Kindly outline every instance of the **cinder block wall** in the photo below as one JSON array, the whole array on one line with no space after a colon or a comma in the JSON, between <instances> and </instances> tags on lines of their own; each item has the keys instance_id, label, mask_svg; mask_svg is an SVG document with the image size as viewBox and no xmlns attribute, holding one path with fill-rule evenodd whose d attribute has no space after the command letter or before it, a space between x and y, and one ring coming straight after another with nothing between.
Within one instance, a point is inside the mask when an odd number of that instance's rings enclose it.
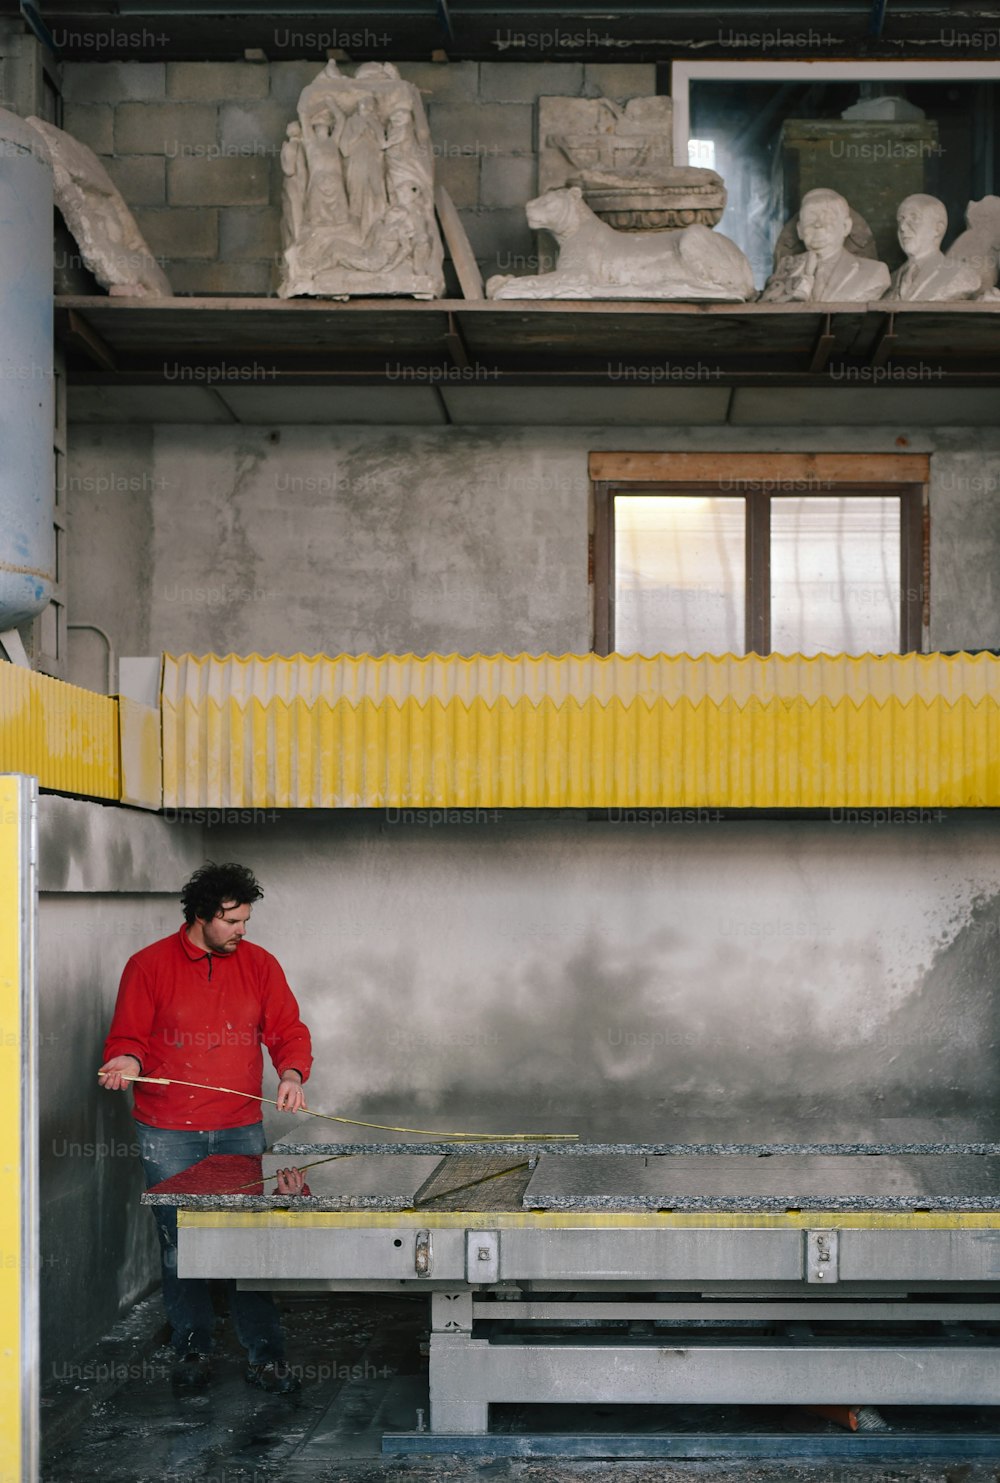
<instances>
[{"instance_id":1,"label":"cinder block wall","mask_svg":"<svg viewBox=\"0 0 1000 1483\"><path fill-rule=\"evenodd\" d=\"M321 71L322 61L290 62L70 63L63 68L64 128L95 150L131 207L152 251L159 257L176 292L183 294L269 294L277 286L281 197L280 147L302 88ZM656 91L653 65L560 63L428 63L400 63L400 73L420 89L429 118L437 173L458 208L485 278L496 272L528 272L534 267L534 244L522 208L536 191L536 107L538 96L607 96L618 101ZM449 271L449 292L457 292L457 283Z\"/></svg>"}]
</instances>

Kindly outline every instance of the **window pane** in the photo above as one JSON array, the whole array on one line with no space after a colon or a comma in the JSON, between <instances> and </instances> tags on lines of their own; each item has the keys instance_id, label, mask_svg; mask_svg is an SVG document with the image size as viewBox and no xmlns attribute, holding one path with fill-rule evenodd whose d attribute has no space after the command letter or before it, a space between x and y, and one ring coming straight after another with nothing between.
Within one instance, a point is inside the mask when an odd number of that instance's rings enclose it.
<instances>
[{"instance_id":1,"label":"window pane","mask_svg":"<svg viewBox=\"0 0 1000 1483\"><path fill-rule=\"evenodd\" d=\"M771 504L771 647L776 653L831 654L891 653L900 651L900 502L898 497L814 497L798 498L775 496Z\"/></svg>"},{"instance_id":2,"label":"window pane","mask_svg":"<svg viewBox=\"0 0 1000 1483\"><path fill-rule=\"evenodd\" d=\"M743 653L745 648L745 501L740 497L649 495L618 495L615 499L615 650L622 653L665 654Z\"/></svg>"}]
</instances>

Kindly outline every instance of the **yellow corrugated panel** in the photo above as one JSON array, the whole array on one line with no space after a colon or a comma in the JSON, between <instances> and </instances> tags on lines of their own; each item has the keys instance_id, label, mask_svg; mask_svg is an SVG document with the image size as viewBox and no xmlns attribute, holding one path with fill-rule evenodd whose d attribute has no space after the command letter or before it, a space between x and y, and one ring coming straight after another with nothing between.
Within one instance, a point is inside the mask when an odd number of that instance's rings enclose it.
<instances>
[{"instance_id":1,"label":"yellow corrugated panel","mask_svg":"<svg viewBox=\"0 0 1000 1483\"><path fill-rule=\"evenodd\" d=\"M8 663L0 665L0 770L35 775L43 788L115 800L120 797L118 711L117 700Z\"/></svg>"},{"instance_id":2,"label":"yellow corrugated panel","mask_svg":"<svg viewBox=\"0 0 1000 1483\"><path fill-rule=\"evenodd\" d=\"M162 798L162 766L159 710L124 696L116 697L119 725L120 801L151 810L160 810Z\"/></svg>"},{"instance_id":3,"label":"yellow corrugated panel","mask_svg":"<svg viewBox=\"0 0 1000 1483\"><path fill-rule=\"evenodd\" d=\"M440 808L553 806L907 808L1000 805L1000 659L991 655L850 657L495 656L165 657L163 676L164 805L175 807L373 807Z\"/></svg>"}]
</instances>

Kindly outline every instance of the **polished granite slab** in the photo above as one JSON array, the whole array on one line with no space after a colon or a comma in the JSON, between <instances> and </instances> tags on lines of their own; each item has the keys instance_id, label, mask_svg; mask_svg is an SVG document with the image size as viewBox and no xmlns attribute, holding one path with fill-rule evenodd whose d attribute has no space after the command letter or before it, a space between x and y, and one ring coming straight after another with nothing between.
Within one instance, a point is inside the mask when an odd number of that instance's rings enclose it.
<instances>
[{"instance_id":1,"label":"polished granite slab","mask_svg":"<svg viewBox=\"0 0 1000 1483\"><path fill-rule=\"evenodd\" d=\"M312 1159L296 1161L285 1155L266 1154L262 1156L212 1155L177 1175L152 1187L142 1198L145 1204L183 1207L188 1210L263 1210L288 1208L327 1211L359 1209L399 1210L413 1208L420 1190L430 1180L441 1161L437 1155L413 1154L388 1159L376 1156L326 1155L315 1153ZM302 1194L282 1193L277 1184L278 1170L292 1166L301 1169L306 1183Z\"/></svg>"},{"instance_id":2,"label":"polished granite slab","mask_svg":"<svg viewBox=\"0 0 1000 1483\"><path fill-rule=\"evenodd\" d=\"M559 1154L499 1155L480 1150L446 1154L321 1154L315 1151L303 1161L281 1151L261 1156L212 1156L146 1192L143 1203L206 1210L494 1210L651 1210L768 1212L812 1209L834 1211L897 1210L1000 1211L1000 1156L970 1153L752 1154L641 1155L603 1152L566 1158ZM289 1166L300 1168L306 1186L295 1195L279 1182L278 1171Z\"/></svg>"},{"instance_id":3,"label":"polished granite slab","mask_svg":"<svg viewBox=\"0 0 1000 1483\"><path fill-rule=\"evenodd\" d=\"M970 1153L931 1153L807 1154L798 1152L766 1155L719 1153L714 1156L586 1154L570 1159L544 1154L539 1158L524 1195L525 1208L556 1210L647 1210L775 1212L791 1209L852 1210L1000 1210L1000 1156Z\"/></svg>"},{"instance_id":4,"label":"polished granite slab","mask_svg":"<svg viewBox=\"0 0 1000 1483\"><path fill-rule=\"evenodd\" d=\"M842 1155L876 1153L909 1154L939 1152L1000 1155L1000 1142L988 1141L994 1129L966 1117L835 1117L827 1113L808 1120L763 1109L753 1121L699 1116L678 1120L655 1108L635 1107L627 1111L597 1114L547 1108L538 1114L520 1107L484 1108L464 1106L422 1115L420 1121L440 1133L399 1133L300 1115L290 1129L274 1139L273 1152L299 1156L339 1153L450 1154L464 1150L484 1155L621 1155L819 1154ZM380 1122L414 1123L413 1109L398 1109L371 1118ZM444 1135L450 1129L483 1129L461 1139ZM523 1130L521 1137L496 1137L496 1130ZM571 1139L552 1140L553 1132L573 1135Z\"/></svg>"}]
</instances>

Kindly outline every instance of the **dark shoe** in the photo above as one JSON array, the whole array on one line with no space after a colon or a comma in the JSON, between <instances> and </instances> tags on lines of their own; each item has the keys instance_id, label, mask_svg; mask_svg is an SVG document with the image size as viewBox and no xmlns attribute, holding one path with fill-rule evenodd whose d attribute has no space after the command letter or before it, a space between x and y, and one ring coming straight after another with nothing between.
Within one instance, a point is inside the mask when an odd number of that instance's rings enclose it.
<instances>
[{"instance_id":1,"label":"dark shoe","mask_svg":"<svg viewBox=\"0 0 1000 1483\"><path fill-rule=\"evenodd\" d=\"M273 1360L255 1364L248 1364L245 1378L247 1383L273 1394L288 1394L301 1389L301 1381L291 1370L284 1360Z\"/></svg>"},{"instance_id":2,"label":"dark shoe","mask_svg":"<svg viewBox=\"0 0 1000 1483\"><path fill-rule=\"evenodd\" d=\"M206 1388L211 1378L211 1355L193 1350L184 1354L175 1366L172 1375L172 1383L180 1389L199 1390Z\"/></svg>"}]
</instances>

